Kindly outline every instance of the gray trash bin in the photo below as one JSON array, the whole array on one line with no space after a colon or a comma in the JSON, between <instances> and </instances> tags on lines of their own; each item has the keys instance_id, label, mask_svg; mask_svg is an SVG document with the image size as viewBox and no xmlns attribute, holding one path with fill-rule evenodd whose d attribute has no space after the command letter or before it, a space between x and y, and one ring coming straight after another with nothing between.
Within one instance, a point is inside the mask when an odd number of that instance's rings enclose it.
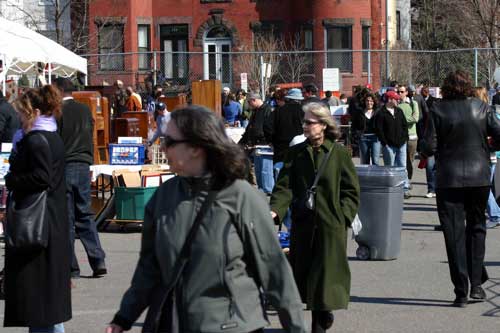
<instances>
[{"instance_id":1,"label":"gray trash bin","mask_svg":"<svg viewBox=\"0 0 500 333\"><path fill-rule=\"evenodd\" d=\"M401 229L403 209L403 187L406 176L406 169L402 167L387 167L368 165L358 165L356 169L359 179L361 194L358 215L362 225L362 229L355 239L359 246L356 252L357 257L364 260L368 259L375 260L392 260L397 258L400 251Z\"/></svg>"}]
</instances>

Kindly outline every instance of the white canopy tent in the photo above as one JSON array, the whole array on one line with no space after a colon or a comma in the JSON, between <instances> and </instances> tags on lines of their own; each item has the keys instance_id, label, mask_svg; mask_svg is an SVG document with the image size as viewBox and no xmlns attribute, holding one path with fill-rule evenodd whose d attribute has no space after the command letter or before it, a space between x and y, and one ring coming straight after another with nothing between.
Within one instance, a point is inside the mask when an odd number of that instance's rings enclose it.
<instances>
[{"instance_id":1,"label":"white canopy tent","mask_svg":"<svg viewBox=\"0 0 500 333\"><path fill-rule=\"evenodd\" d=\"M0 74L0 81L3 81L3 91L5 91L7 75L38 74L40 70L38 63L42 64L43 68L47 68L49 76L49 84L51 79L51 74L56 74L60 76L71 76L77 71L87 75L87 60L70 51L61 45L46 37L20 24L4 19L0 17L0 59L3 65Z\"/></svg>"}]
</instances>

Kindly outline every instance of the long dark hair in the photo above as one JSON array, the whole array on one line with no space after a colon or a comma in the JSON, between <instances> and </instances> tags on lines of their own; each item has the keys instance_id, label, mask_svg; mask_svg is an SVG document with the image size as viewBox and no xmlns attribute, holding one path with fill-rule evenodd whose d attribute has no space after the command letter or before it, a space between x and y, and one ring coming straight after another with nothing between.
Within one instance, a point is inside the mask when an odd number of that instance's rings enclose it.
<instances>
[{"instance_id":1,"label":"long dark hair","mask_svg":"<svg viewBox=\"0 0 500 333\"><path fill-rule=\"evenodd\" d=\"M204 107L196 105L192 105L174 110L171 114L171 119L190 144L201 147L205 150L207 157L207 167L215 179L215 186L221 188L228 185L237 179L245 179L248 171L246 160L246 156L241 148L236 144L227 136L223 120L213 112Z\"/></svg>"}]
</instances>

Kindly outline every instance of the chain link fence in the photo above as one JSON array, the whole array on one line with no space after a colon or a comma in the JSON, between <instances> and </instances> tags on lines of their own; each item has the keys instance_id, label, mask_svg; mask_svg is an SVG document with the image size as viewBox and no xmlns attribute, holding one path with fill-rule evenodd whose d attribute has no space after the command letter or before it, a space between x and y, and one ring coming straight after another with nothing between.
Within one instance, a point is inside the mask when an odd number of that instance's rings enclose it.
<instances>
[{"instance_id":1,"label":"chain link fence","mask_svg":"<svg viewBox=\"0 0 500 333\"><path fill-rule=\"evenodd\" d=\"M414 85L422 83L438 87L449 72L459 69L468 72L476 85L491 87L494 83L494 73L500 62L500 49L462 49L441 51L386 50L338 50L316 51L230 52L154 52L94 54L85 56L88 60L89 85L111 84L117 79L139 88L146 82L163 85L169 92L188 91L192 82L197 80L212 79L219 79L224 86L262 92L274 85L286 83L315 83L321 89L323 85L323 68L338 68L340 73L340 90L346 92L351 91L352 86L370 83L375 88L387 86L391 80Z\"/></svg>"}]
</instances>

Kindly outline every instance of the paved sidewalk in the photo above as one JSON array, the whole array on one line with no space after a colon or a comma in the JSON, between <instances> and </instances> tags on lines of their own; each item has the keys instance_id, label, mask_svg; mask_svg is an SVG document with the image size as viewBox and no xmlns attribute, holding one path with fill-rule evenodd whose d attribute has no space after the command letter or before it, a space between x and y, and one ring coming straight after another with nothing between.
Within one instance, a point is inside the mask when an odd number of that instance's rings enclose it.
<instances>
[{"instance_id":1,"label":"paved sidewalk","mask_svg":"<svg viewBox=\"0 0 500 333\"><path fill-rule=\"evenodd\" d=\"M333 331L344 332L500 332L500 228L488 230L487 243L486 263L491 279L484 285L488 298L486 302L473 304L464 309L455 308L450 306L454 296L448 269L443 237L441 232L434 231L433 227L438 224L435 200L426 198L425 173L417 168L413 186L413 197L405 201L400 258L392 261L360 261L355 258L357 244L353 241L349 241L349 254L352 273L351 301L349 311L336 311L336 320ZM85 278L91 275L83 249L78 242L78 255L83 271L83 278L76 280L76 287L73 291L73 319L66 324L66 332L80 332L85 333L102 332L118 307L122 295L128 286L137 261L141 235L131 228L126 233L115 232L101 233L101 240L108 256L107 261L109 275L100 279ZM27 332L27 329L10 329L0 328L1 333ZM280 327L276 315L271 315L272 327ZM4 302L0 300L0 320L3 321ZM140 333L140 323L129 332ZM280 329L269 329L268 332L280 332ZM306 312L306 318L310 323L310 315ZM3 266L3 257L0 257L0 265Z\"/></svg>"}]
</instances>

